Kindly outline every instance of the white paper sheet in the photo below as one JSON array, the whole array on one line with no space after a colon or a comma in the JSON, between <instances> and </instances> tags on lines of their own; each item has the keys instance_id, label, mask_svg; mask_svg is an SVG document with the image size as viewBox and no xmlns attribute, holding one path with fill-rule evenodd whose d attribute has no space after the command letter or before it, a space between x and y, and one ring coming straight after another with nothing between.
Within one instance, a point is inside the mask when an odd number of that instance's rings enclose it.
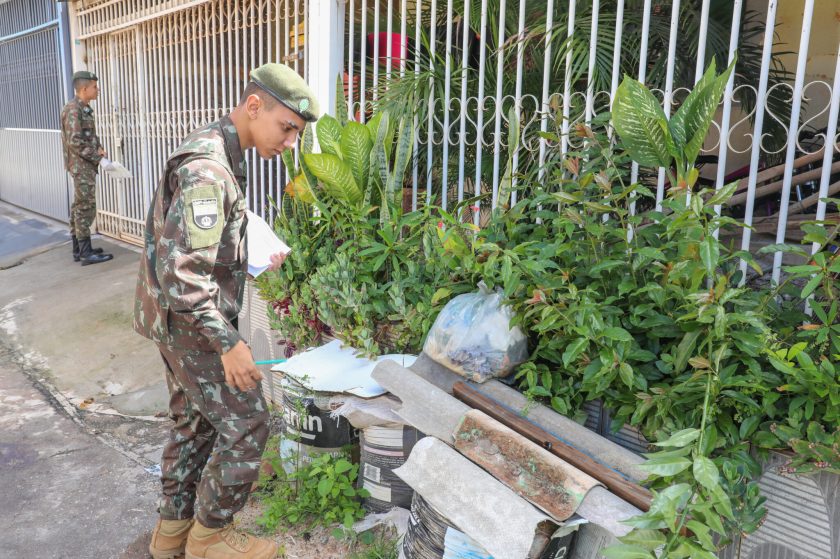
<instances>
[{"instance_id":1,"label":"white paper sheet","mask_svg":"<svg viewBox=\"0 0 840 559\"><path fill-rule=\"evenodd\" d=\"M381 356L375 360L357 356L354 349L349 347L342 348L341 342L336 340L325 345L296 355L285 362L274 366L271 370L282 372L304 386L314 391L352 394L364 398L376 397L387 392L370 375L380 361L391 360L405 367L410 366L416 360L416 356L399 354Z\"/></svg>"},{"instance_id":2,"label":"white paper sheet","mask_svg":"<svg viewBox=\"0 0 840 559\"><path fill-rule=\"evenodd\" d=\"M247 227L248 271L255 278L265 271L271 264L270 256L276 254L288 254L292 251L284 242L277 237L271 227L259 216L247 210L248 223Z\"/></svg>"}]
</instances>

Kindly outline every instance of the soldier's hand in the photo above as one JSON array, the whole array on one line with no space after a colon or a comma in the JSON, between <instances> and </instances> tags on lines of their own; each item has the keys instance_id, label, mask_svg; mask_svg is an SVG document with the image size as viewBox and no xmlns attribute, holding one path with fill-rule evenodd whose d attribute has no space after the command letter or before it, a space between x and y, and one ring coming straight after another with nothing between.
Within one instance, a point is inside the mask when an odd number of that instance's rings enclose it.
<instances>
[{"instance_id":1,"label":"soldier's hand","mask_svg":"<svg viewBox=\"0 0 840 559\"><path fill-rule=\"evenodd\" d=\"M282 253L278 253L270 256L271 263L268 268L269 271L275 271L281 267L287 256L287 254Z\"/></svg>"},{"instance_id":2,"label":"soldier's hand","mask_svg":"<svg viewBox=\"0 0 840 559\"><path fill-rule=\"evenodd\" d=\"M243 391L253 389L263 379L263 375L257 368L255 364L249 348L243 341L239 341L231 350L221 356L223 366L225 374L225 380L228 385Z\"/></svg>"}]
</instances>

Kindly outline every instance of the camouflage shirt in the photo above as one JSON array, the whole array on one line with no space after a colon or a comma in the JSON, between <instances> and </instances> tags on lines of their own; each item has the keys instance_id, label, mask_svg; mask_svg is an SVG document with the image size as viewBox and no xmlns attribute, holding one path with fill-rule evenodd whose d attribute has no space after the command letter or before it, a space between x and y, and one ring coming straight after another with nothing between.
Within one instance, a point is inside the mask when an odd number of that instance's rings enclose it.
<instances>
[{"instance_id":1,"label":"camouflage shirt","mask_svg":"<svg viewBox=\"0 0 840 559\"><path fill-rule=\"evenodd\" d=\"M68 172L74 175L87 171L91 171L95 173L102 157L99 153L101 143L96 133L94 112L89 104L75 97L66 104L61 113L61 121L62 139L65 168Z\"/></svg>"},{"instance_id":2,"label":"camouflage shirt","mask_svg":"<svg viewBox=\"0 0 840 559\"><path fill-rule=\"evenodd\" d=\"M141 263L136 294L134 327L137 332L159 343L177 348L225 353L242 340L234 324L242 306L247 265L245 188L247 183L245 161L236 130L228 116L190 134L170 157L149 209L145 231L145 250Z\"/></svg>"}]
</instances>

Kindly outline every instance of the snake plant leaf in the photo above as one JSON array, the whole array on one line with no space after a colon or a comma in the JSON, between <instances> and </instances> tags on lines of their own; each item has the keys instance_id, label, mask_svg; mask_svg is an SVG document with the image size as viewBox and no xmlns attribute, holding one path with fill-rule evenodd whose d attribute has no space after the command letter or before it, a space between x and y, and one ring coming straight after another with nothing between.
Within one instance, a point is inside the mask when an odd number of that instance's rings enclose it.
<instances>
[{"instance_id":1,"label":"snake plant leaf","mask_svg":"<svg viewBox=\"0 0 840 559\"><path fill-rule=\"evenodd\" d=\"M402 199L402 187L409 160L412 152L414 137L414 131L412 123L408 117L403 117L400 121L393 171L389 175L386 190L388 194L388 198L394 201L396 207L400 207Z\"/></svg>"}]
</instances>

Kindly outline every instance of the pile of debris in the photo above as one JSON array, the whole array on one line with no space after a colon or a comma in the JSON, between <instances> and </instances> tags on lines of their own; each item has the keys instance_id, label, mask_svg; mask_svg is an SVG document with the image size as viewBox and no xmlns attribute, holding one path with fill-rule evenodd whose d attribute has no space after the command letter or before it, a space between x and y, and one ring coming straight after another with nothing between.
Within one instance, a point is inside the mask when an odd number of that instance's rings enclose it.
<instances>
[{"instance_id":1,"label":"pile of debris","mask_svg":"<svg viewBox=\"0 0 840 559\"><path fill-rule=\"evenodd\" d=\"M300 447L308 446L308 452L334 450L336 441L324 440L325 433L341 433L343 441L352 435L360 451L360 484L371 493L364 505L372 512L384 513L394 507L411 508L407 531L402 544L402 555L407 558L586 559L600 557L600 550L631 530L622 521L648 510L651 494L637 483L647 475L637 467L644 459L548 408L532 401L496 378L477 385L422 354L418 359L402 356L351 364L355 374L347 374L353 350L336 345L315 349L278 366L288 384L293 378L322 400L317 421L288 422L302 437ZM296 413L286 397L286 414L292 421Z\"/></svg>"}]
</instances>

